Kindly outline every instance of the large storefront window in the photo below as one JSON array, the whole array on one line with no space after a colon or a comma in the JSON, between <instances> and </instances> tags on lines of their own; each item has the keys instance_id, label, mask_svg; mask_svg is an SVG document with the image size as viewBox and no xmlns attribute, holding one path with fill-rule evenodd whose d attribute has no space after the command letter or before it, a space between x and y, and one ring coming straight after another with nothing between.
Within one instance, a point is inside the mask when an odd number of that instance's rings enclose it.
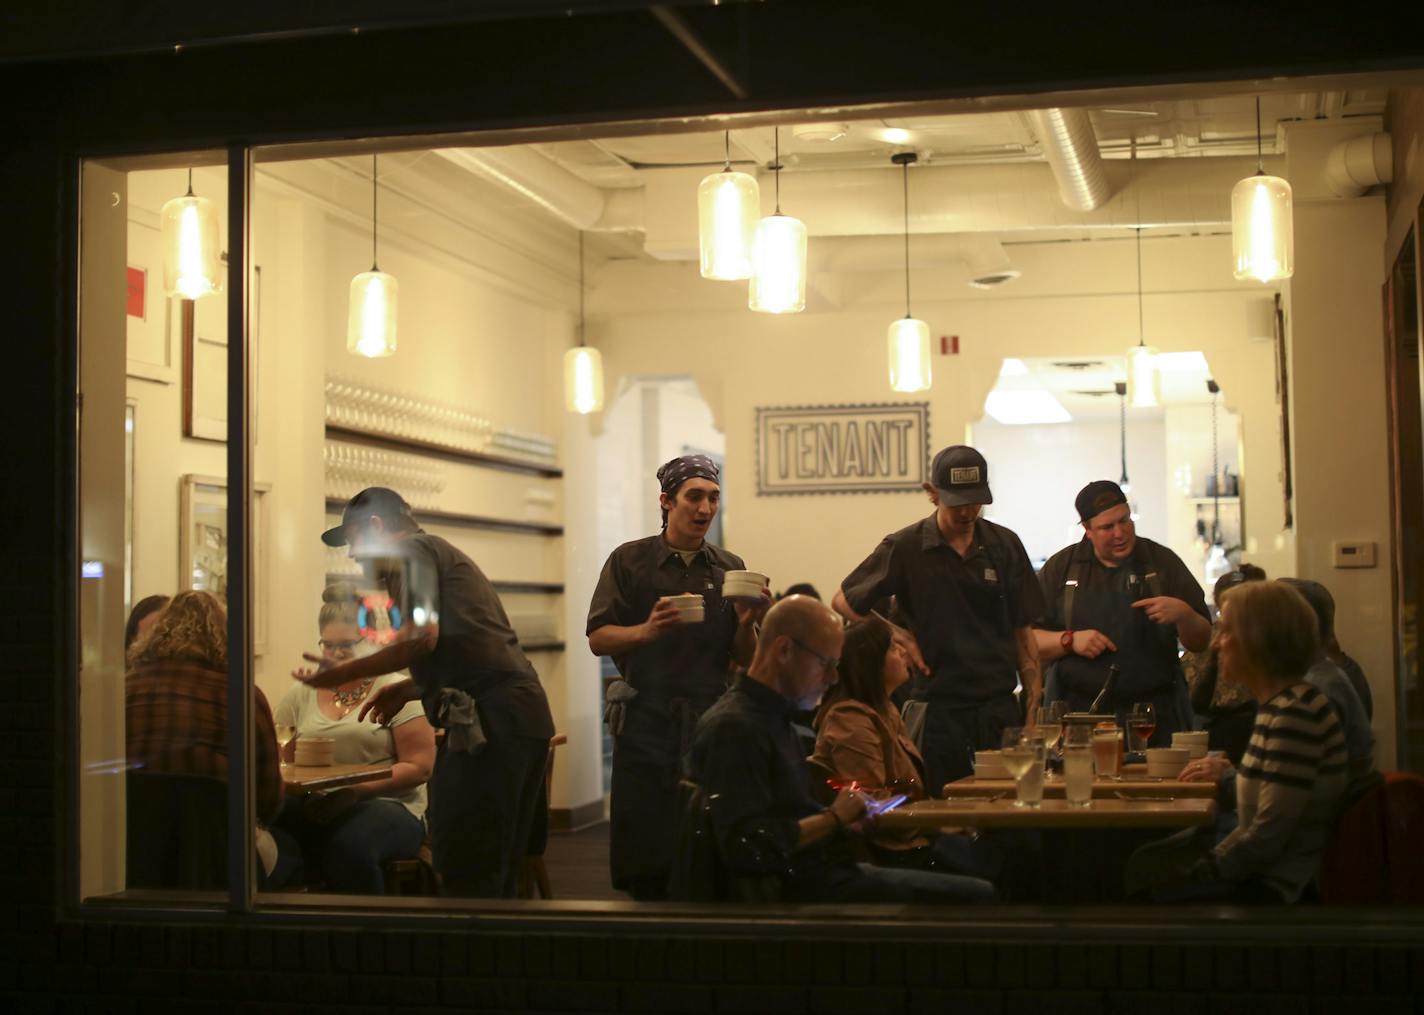
<instances>
[{"instance_id":1,"label":"large storefront window","mask_svg":"<svg viewBox=\"0 0 1424 1015\"><path fill-rule=\"evenodd\" d=\"M1231 187L1257 170L1253 95L1076 110L1087 136L1054 139L1043 116L922 112L828 125L793 114L740 126L589 138L565 132L506 146L463 135L420 147L381 138L254 150L245 242L230 244L223 156L85 164L81 277L81 896L90 899L143 889L230 891L228 848L251 843L258 906L351 904L351 896L531 897L528 905L666 899L688 810L683 767L713 693L749 661L753 624L720 595L729 557L668 552L649 565L626 546L685 525L659 467L685 457L731 506L704 531L781 594L794 590L914 629L933 669L935 630L961 623L954 609L915 602L912 586L867 580L881 539L927 518L935 452L968 440L988 456L983 533L1004 525L1028 536L1019 590L999 590L1020 562L990 563L977 576L1008 646L1005 667L976 674L1001 697L945 749L943 713L910 735L932 763L912 780L937 798L1003 745L1001 726L1038 725L1040 676L1013 633L1090 626L1052 618L1064 600L1032 573L1084 533L1075 495L1091 480L1123 481L1136 531L1181 564L1182 592L1146 567L1137 595L1208 604L1215 580L1245 565L1318 580L1335 594L1338 640L1369 674L1377 768L1395 767L1387 572L1336 565L1335 543L1389 541L1384 508L1346 535L1330 460L1385 424L1364 413L1347 436L1329 419L1343 392L1357 405L1382 381L1380 362L1339 349L1341 332L1379 346L1378 252L1384 238L1379 195L1328 198L1310 174L1382 112L1383 90L1330 96L1304 90L1267 96L1266 170L1297 182L1295 279L1264 283L1232 277ZM1215 827L1214 795L1153 772L1102 786L1102 805L1069 812L1054 774L1042 810L1011 808L1012 787L948 790L962 810L895 825L834 861L892 863L945 842L929 872L975 876L1003 902L1120 902L1132 850L1170 832ZM809 231L807 309L792 315L753 312L745 284L700 275L698 185L727 168L761 179L760 219L780 201ZM1158 677L1133 672L1112 713L1151 703L1162 746L1228 705L1190 698L1168 634ZM652 590L704 596L694 622L727 626L660 658L632 605ZM188 192L212 202L217 288L200 294L201 254L177 251L203 227L199 212L176 207L173 247L192 299L165 294L165 207ZM887 367L886 327L906 314L907 289L932 336L926 391L895 391ZM250 483L241 597L230 597L228 468L239 443ZM230 413L228 278L242 272L247 411ZM806 695L782 694L821 782L842 780ZM1127 405L1128 350L1157 349L1157 401ZM222 744L233 699L250 709L244 770L227 769ZM564 360L580 344L602 354L599 399L564 389L593 379ZM1061 192L1065 158L1093 165L1097 193L1069 201ZM252 827L229 837L227 785L250 786ZM1182 636L1188 673L1207 663L1202 629L1155 613ZM1096 694L1062 666L1047 685L1063 701ZM129 647L123 629L155 595L171 597ZM605 693L622 723L605 784ZM929 685L959 679L947 664L908 693L939 708ZM233 610L250 644L224 643ZM890 156L913 148L921 160L907 172ZM1328 115L1308 129L1293 119L1316 107Z\"/></svg>"}]
</instances>

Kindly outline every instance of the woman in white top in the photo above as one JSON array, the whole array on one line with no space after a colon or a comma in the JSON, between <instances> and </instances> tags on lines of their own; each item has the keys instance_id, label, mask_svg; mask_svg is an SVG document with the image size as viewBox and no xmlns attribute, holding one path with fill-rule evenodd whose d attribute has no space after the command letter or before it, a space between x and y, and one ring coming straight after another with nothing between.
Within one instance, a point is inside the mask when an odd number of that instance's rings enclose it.
<instances>
[{"instance_id":1,"label":"woman in white top","mask_svg":"<svg viewBox=\"0 0 1424 1015\"><path fill-rule=\"evenodd\" d=\"M407 704L386 726L357 721L362 703L385 683L402 679L399 673L370 680L354 681L329 690L317 690L299 682L285 695L275 711L275 723L295 725L299 742L303 737L328 737L335 740L335 764L393 763L391 777L307 797L299 813L289 806L282 820L302 841L308 872L316 872L330 890L347 893L384 893L382 865L386 860L414 857L424 838L425 786L435 762L434 734L418 701ZM359 624L360 599L352 586L338 584L325 589L319 620L320 647L325 665L337 663L359 653L364 645Z\"/></svg>"}]
</instances>

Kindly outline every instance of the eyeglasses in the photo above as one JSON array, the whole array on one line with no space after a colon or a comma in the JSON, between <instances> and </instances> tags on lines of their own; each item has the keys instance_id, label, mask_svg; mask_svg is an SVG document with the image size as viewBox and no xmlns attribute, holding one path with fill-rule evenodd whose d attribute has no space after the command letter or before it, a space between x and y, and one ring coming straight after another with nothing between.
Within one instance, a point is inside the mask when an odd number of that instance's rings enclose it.
<instances>
[{"instance_id":1,"label":"eyeglasses","mask_svg":"<svg viewBox=\"0 0 1424 1015\"><path fill-rule=\"evenodd\" d=\"M331 641L324 639L320 639L318 643L323 650L335 652L353 652L361 643L361 639L353 640Z\"/></svg>"},{"instance_id":2,"label":"eyeglasses","mask_svg":"<svg viewBox=\"0 0 1424 1015\"><path fill-rule=\"evenodd\" d=\"M817 660L825 670L830 671L835 670L839 662L839 658L835 656L827 656L818 653L794 637L788 639L796 646Z\"/></svg>"}]
</instances>

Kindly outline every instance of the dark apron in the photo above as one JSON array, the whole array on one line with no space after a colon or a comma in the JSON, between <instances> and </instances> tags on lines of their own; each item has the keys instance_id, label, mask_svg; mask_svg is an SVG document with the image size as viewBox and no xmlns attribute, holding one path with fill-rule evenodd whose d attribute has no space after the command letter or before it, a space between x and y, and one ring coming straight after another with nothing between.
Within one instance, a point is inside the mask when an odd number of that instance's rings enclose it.
<instances>
[{"instance_id":1,"label":"dark apron","mask_svg":"<svg viewBox=\"0 0 1424 1015\"><path fill-rule=\"evenodd\" d=\"M1122 571L1129 584L1124 590L1117 574L1111 582L1078 585L1071 601L1071 615L1063 618L1069 630L1095 629L1103 633L1117 646L1117 651L1105 653L1086 666L1087 660L1061 669L1055 682L1060 698L1066 702L1068 711L1085 711L1090 707L1106 678L1109 665L1116 664L1120 671L1112 699L1100 706L1099 712L1112 712L1124 720L1134 704L1142 702L1153 704L1157 724L1148 746L1170 746L1172 732L1192 729L1191 716L1182 712L1183 697L1177 685L1184 681L1175 652L1175 637L1169 628L1153 622L1141 608L1132 608L1131 602L1161 594L1150 577L1140 577L1137 571L1125 569L1138 562L1134 559Z\"/></svg>"},{"instance_id":2,"label":"dark apron","mask_svg":"<svg viewBox=\"0 0 1424 1015\"><path fill-rule=\"evenodd\" d=\"M700 631L674 631L665 637L685 639L685 652L678 656L675 642L665 647L674 652L659 662L656 672L632 667L630 682L640 693L627 704L622 733L614 738L610 808L610 869L613 886L641 898L662 898L671 867L678 816L677 788L696 722L726 688L726 666L731 662L715 632L722 621L723 602L720 592L723 568L713 566L710 579L696 588L684 587L680 575L660 574L655 593L659 596L694 591L704 595L706 614ZM707 669L709 653L723 654L715 679ZM692 676L694 660L701 671Z\"/></svg>"}]
</instances>

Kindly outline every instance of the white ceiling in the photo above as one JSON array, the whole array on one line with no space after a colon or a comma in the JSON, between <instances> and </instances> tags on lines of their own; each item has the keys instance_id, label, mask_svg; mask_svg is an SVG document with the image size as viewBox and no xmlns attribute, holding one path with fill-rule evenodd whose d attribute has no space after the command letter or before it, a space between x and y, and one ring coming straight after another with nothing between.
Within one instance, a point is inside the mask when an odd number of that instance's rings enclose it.
<instances>
[{"instance_id":1,"label":"white ceiling","mask_svg":"<svg viewBox=\"0 0 1424 1015\"><path fill-rule=\"evenodd\" d=\"M789 124L779 129L781 160L787 172L883 167L891 170L890 155L913 149L925 165L1042 161L1042 154L1023 113L1004 112L972 115L925 115L893 119ZM1255 155L1256 151L1255 95L1236 95L1089 110L1104 158L1145 158ZM640 187L640 169L675 166L722 164L728 139L732 161L767 165L773 162L775 127L732 130L729 139L721 132L652 135L550 143L535 146L540 152L585 181L601 187ZM1278 126L1291 121L1382 115L1388 91L1382 88L1332 92L1276 93L1261 96L1263 148L1267 156L1280 151Z\"/></svg>"},{"instance_id":2,"label":"white ceiling","mask_svg":"<svg viewBox=\"0 0 1424 1015\"><path fill-rule=\"evenodd\" d=\"M994 390L1043 390L1052 393L1075 420L1118 419L1119 401L1114 384L1126 381L1125 348L1108 354L1015 359L1006 361ZM1206 383L1211 374L1205 357L1199 352L1161 354L1158 361L1162 380L1162 400L1164 405L1206 405L1212 401ZM1161 410L1128 409L1131 417L1140 419L1161 417Z\"/></svg>"}]
</instances>

